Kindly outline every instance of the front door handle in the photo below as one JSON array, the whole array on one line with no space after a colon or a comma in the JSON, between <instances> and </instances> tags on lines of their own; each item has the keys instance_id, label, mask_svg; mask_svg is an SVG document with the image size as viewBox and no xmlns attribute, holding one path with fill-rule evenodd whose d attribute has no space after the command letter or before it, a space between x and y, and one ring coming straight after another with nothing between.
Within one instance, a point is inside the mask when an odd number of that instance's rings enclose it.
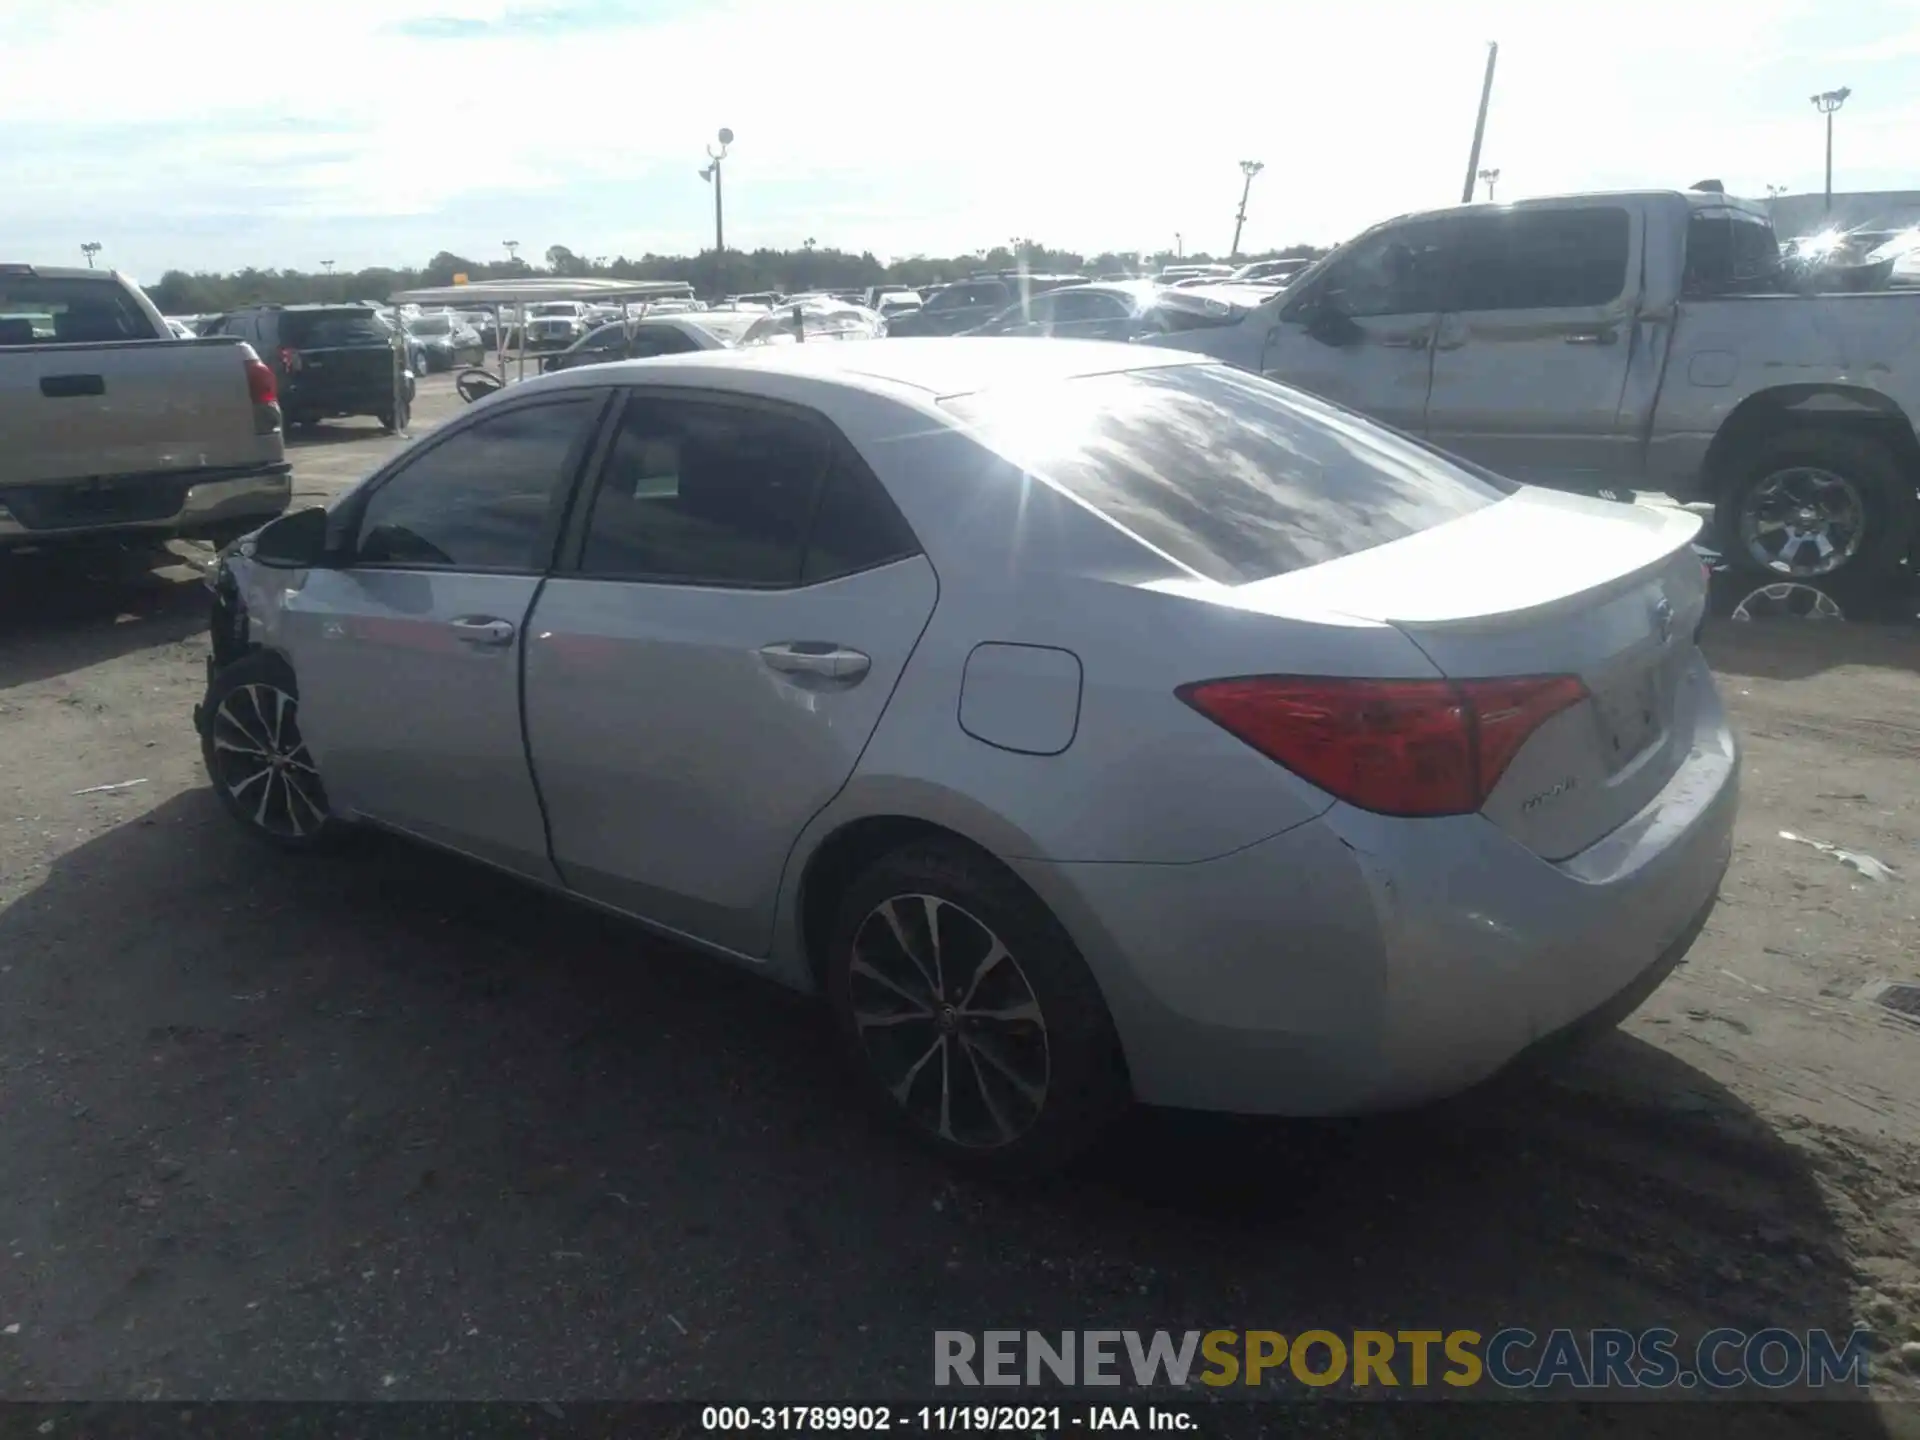
<instances>
[{"instance_id":1,"label":"front door handle","mask_svg":"<svg viewBox=\"0 0 1920 1440\"><path fill-rule=\"evenodd\" d=\"M516 632L515 625L502 619L480 616L466 616L449 621L450 627L458 638L470 644L488 646L501 646L511 642Z\"/></svg>"},{"instance_id":2,"label":"front door handle","mask_svg":"<svg viewBox=\"0 0 1920 1440\"><path fill-rule=\"evenodd\" d=\"M1430 338L1426 333L1407 336L1384 336L1378 341L1382 346L1393 348L1404 348L1422 350L1427 348Z\"/></svg>"},{"instance_id":3,"label":"front door handle","mask_svg":"<svg viewBox=\"0 0 1920 1440\"><path fill-rule=\"evenodd\" d=\"M1571 345L1610 345L1616 343L1619 333L1611 327L1603 327L1593 331L1571 333L1564 337L1564 343Z\"/></svg>"},{"instance_id":4,"label":"front door handle","mask_svg":"<svg viewBox=\"0 0 1920 1440\"><path fill-rule=\"evenodd\" d=\"M855 682L866 675L871 665L870 657L860 651L825 642L796 641L771 644L761 647L757 653L768 668L782 674L805 675Z\"/></svg>"}]
</instances>

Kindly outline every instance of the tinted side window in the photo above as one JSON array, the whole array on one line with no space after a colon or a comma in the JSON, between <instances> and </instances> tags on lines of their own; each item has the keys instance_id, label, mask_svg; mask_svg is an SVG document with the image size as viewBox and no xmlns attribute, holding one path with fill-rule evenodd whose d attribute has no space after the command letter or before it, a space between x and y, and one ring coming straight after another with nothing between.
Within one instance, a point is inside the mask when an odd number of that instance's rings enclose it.
<instances>
[{"instance_id":1,"label":"tinted side window","mask_svg":"<svg viewBox=\"0 0 1920 1440\"><path fill-rule=\"evenodd\" d=\"M1318 291L1336 302L1344 313L1357 318L1421 313L1445 309L1450 271L1458 253L1459 226L1446 221L1417 221L1395 226L1358 242L1355 248L1326 272Z\"/></svg>"},{"instance_id":2,"label":"tinted side window","mask_svg":"<svg viewBox=\"0 0 1920 1440\"><path fill-rule=\"evenodd\" d=\"M1102 292L1091 293L1076 289L1066 289L1050 293L1046 298L1052 302L1054 320L1064 322L1084 321L1123 318L1129 313L1127 304L1116 296Z\"/></svg>"},{"instance_id":3,"label":"tinted side window","mask_svg":"<svg viewBox=\"0 0 1920 1440\"><path fill-rule=\"evenodd\" d=\"M828 453L824 431L796 417L752 407L635 397L628 402L593 502L580 564L581 572L592 576L730 585L791 585L799 580L808 522Z\"/></svg>"},{"instance_id":4,"label":"tinted side window","mask_svg":"<svg viewBox=\"0 0 1920 1440\"><path fill-rule=\"evenodd\" d=\"M555 498L571 476L598 409L598 399L585 398L518 408L484 418L421 453L371 495L360 519L356 562L376 565L450 567L466 570L524 570L545 568L539 545Z\"/></svg>"},{"instance_id":5,"label":"tinted side window","mask_svg":"<svg viewBox=\"0 0 1920 1440\"><path fill-rule=\"evenodd\" d=\"M685 353L695 348L694 343L679 331L670 326L657 325L637 327L627 352L628 358L642 358Z\"/></svg>"},{"instance_id":6,"label":"tinted side window","mask_svg":"<svg viewBox=\"0 0 1920 1440\"><path fill-rule=\"evenodd\" d=\"M841 446L836 446L810 529L801 581L810 584L871 568L918 552L920 546L882 485L867 468Z\"/></svg>"},{"instance_id":7,"label":"tinted side window","mask_svg":"<svg viewBox=\"0 0 1920 1440\"><path fill-rule=\"evenodd\" d=\"M1697 296L1756 292L1780 285L1780 248L1771 226L1755 217L1737 211L1695 209L1688 221L1683 288L1686 295Z\"/></svg>"},{"instance_id":8,"label":"tinted side window","mask_svg":"<svg viewBox=\"0 0 1920 1440\"><path fill-rule=\"evenodd\" d=\"M1626 286L1632 219L1625 208L1595 207L1560 210L1519 211L1470 217L1464 222L1467 237L1459 275L1460 294L1447 308L1482 311L1570 308L1605 305L1619 298Z\"/></svg>"}]
</instances>

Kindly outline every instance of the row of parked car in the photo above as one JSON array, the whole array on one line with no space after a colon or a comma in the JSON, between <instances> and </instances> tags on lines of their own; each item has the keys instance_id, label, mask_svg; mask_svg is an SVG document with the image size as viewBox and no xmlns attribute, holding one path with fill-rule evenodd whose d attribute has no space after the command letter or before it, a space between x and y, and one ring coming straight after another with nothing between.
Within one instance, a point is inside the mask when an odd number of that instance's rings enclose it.
<instances>
[{"instance_id":1,"label":"row of parked car","mask_svg":"<svg viewBox=\"0 0 1920 1440\"><path fill-rule=\"evenodd\" d=\"M1255 271L1110 279L1038 274L977 275L924 296L920 305L839 334L1023 336L1121 341L1195 350L1337 402L1492 471L1529 483L1630 501L1640 490L1714 507L1713 546L1733 571L1830 586L1839 575L1874 587L1914 565L1920 486L1920 293L1896 289L1844 294L1809 288L1775 235L1766 207L1703 185L1693 190L1557 197L1404 216L1375 227L1320 262L1266 262ZM672 335L654 321L590 334L550 368L746 341L751 323L736 341L708 316L688 316ZM762 324L778 338L783 310Z\"/></svg>"}]
</instances>

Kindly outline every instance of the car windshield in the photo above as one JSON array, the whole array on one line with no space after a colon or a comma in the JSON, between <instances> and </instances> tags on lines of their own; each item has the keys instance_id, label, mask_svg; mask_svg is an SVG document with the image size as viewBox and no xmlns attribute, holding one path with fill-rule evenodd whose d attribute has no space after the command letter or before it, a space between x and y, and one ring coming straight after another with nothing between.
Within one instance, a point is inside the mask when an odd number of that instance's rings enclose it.
<instances>
[{"instance_id":1,"label":"car windshield","mask_svg":"<svg viewBox=\"0 0 1920 1440\"><path fill-rule=\"evenodd\" d=\"M577 312L570 303L545 303L532 306L528 312L533 317L552 317L557 316L574 317Z\"/></svg>"},{"instance_id":2,"label":"car windshield","mask_svg":"<svg viewBox=\"0 0 1920 1440\"><path fill-rule=\"evenodd\" d=\"M388 344L389 332L370 310L335 310L331 311L286 311L281 317L281 335L283 343L298 349L333 348Z\"/></svg>"},{"instance_id":3,"label":"car windshield","mask_svg":"<svg viewBox=\"0 0 1920 1440\"><path fill-rule=\"evenodd\" d=\"M424 336L447 335L453 330L453 322L449 317L442 315L422 317L414 321L410 327L415 334Z\"/></svg>"},{"instance_id":4,"label":"car windshield","mask_svg":"<svg viewBox=\"0 0 1920 1440\"><path fill-rule=\"evenodd\" d=\"M1088 376L1044 385L988 391L943 401L991 450L1063 489L1201 577L1228 585L1254 581L1372 548L1483 508L1511 492L1505 482L1466 468L1351 413L1222 365L1182 365Z\"/></svg>"}]
</instances>

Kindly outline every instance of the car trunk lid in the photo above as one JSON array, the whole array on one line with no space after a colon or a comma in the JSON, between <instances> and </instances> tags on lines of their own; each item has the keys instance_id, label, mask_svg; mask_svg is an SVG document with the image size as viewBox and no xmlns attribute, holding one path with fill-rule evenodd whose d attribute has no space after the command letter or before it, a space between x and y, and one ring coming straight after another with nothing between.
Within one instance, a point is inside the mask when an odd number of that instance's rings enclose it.
<instances>
[{"instance_id":1,"label":"car trunk lid","mask_svg":"<svg viewBox=\"0 0 1920 1440\"><path fill-rule=\"evenodd\" d=\"M1522 745L1482 807L1487 818L1546 859L1565 859L1601 839L1648 804L1678 769L1688 750L1699 686L1693 641L1707 603L1704 569L1690 546L1700 522L1689 512L1619 504L1527 488L1494 505L1384 545L1236 589L1236 602L1256 606L1306 606L1390 624L1410 638L1450 680L1571 674L1586 686L1588 699L1547 719Z\"/></svg>"}]
</instances>

